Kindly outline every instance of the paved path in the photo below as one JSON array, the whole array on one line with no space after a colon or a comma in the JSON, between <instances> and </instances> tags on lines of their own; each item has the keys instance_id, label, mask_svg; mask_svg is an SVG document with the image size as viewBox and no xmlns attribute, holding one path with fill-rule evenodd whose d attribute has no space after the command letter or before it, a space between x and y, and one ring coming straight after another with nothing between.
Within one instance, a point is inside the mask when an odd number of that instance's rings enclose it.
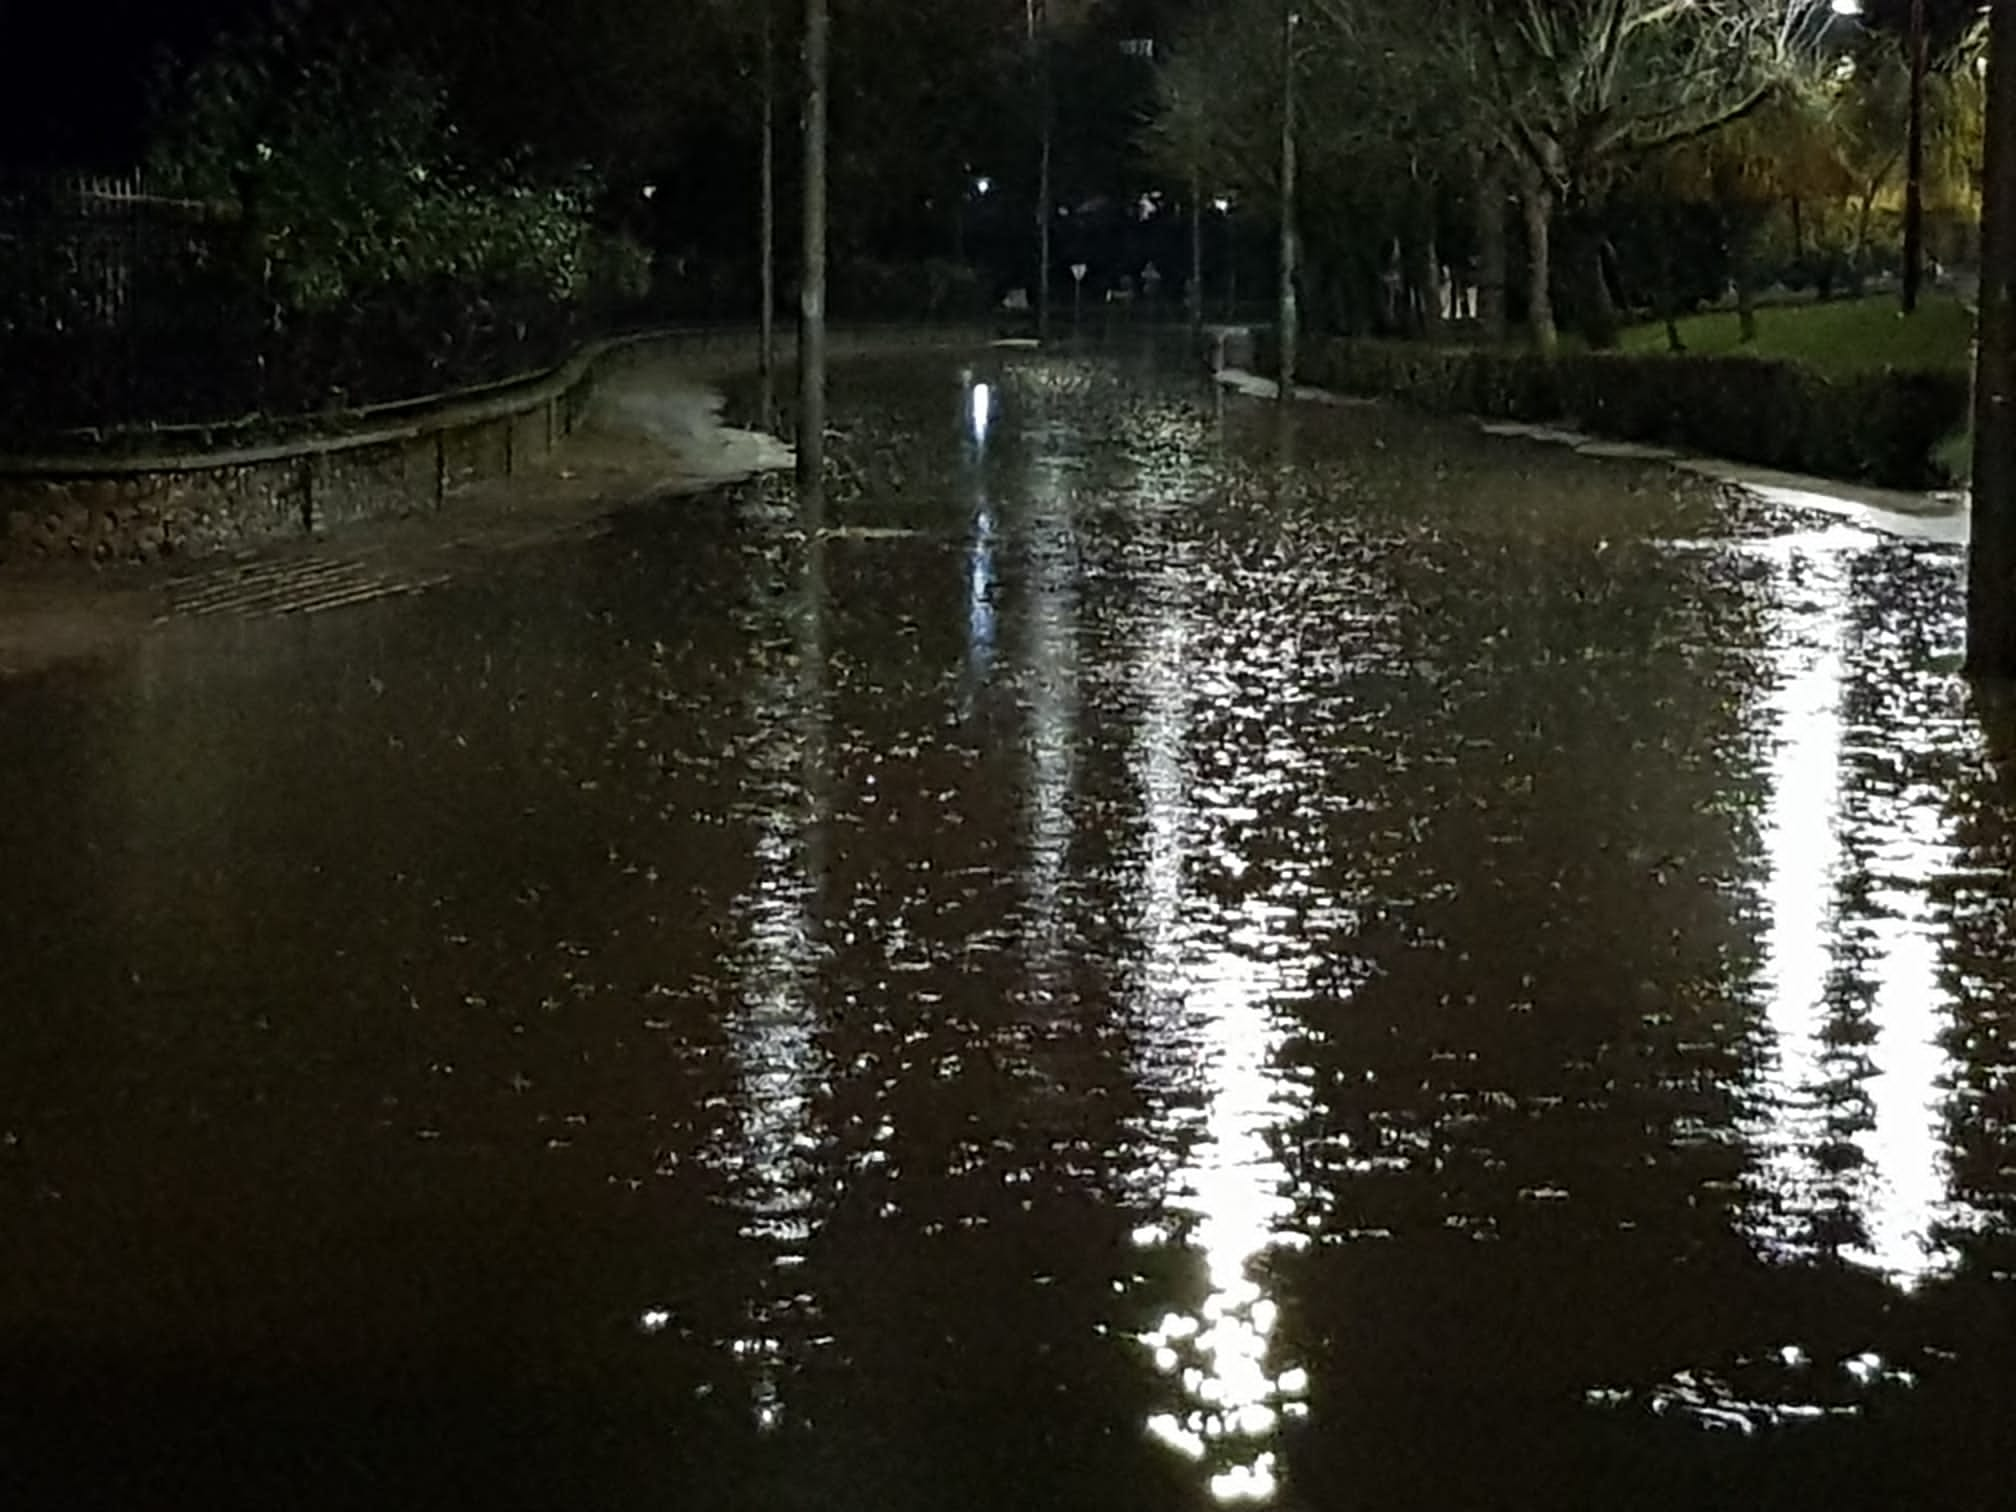
<instances>
[{"instance_id":1,"label":"paved path","mask_svg":"<svg viewBox=\"0 0 2016 1512\"><path fill-rule=\"evenodd\" d=\"M792 452L772 437L723 424L720 394L661 367L638 365L610 383L585 427L549 459L512 479L483 482L456 493L443 513L375 522L324 540L283 543L179 566L98 569L76 564L31 565L0 570L0 678L36 673L57 665L111 655L151 630L183 618L224 616L245 619L321 614L385 598L421 593L473 568L485 554L529 548L604 529L614 511L648 502L687 498L791 464Z\"/></svg>"}]
</instances>

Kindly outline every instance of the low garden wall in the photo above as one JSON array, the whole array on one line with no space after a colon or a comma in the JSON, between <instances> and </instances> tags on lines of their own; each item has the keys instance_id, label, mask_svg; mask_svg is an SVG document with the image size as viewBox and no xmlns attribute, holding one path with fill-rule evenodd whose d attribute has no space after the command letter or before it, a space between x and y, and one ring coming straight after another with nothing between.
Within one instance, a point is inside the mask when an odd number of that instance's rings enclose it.
<instances>
[{"instance_id":1,"label":"low garden wall","mask_svg":"<svg viewBox=\"0 0 2016 1512\"><path fill-rule=\"evenodd\" d=\"M103 437L97 445L44 455L0 455L0 563L55 559L107 564L200 556L328 532L359 521L443 510L464 484L511 475L550 453L586 415L598 377L640 354L673 355L698 378L753 366L757 340L745 327L653 331L593 345L559 368L474 391L435 395L359 411L227 427L184 427ZM974 339L974 330L894 327L836 332L831 349L835 357Z\"/></svg>"},{"instance_id":2,"label":"low garden wall","mask_svg":"<svg viewBox=\"0 0 2016 1512\"><path fill-rule=\"evenodd\" d=\"M1833 379L1797 364L1749 357L1581 353L1546 358L1513 350L1445 348L1391 341L1332 340L1309 344L1299 361L1301 381L1351 395L1385 397L1437 412L1564 426L1610 438L1660 445L1787 471L1915 490L1949 481L1933 456L1941 441L1968 422L1970 392L1964 376L1935 372L1884 371Z\"/></svg>"},{"instance_id":3,"label":"low garden wall","mask_svg":"<svg viewBox=\"0 0 2016 1512\"><path fill-rule=\"evenodd\" d=\"M310 417L284 424L130 433L56 455L0 455L0 562L65 558L102 564L206 555L283 538L318 534L359 520L440 509L458 485L505 475L549 452L572 429L586 407L602 345L585 351L558 370L472 392L432 396L368 411Z\"/></svg>"}]
</instances>

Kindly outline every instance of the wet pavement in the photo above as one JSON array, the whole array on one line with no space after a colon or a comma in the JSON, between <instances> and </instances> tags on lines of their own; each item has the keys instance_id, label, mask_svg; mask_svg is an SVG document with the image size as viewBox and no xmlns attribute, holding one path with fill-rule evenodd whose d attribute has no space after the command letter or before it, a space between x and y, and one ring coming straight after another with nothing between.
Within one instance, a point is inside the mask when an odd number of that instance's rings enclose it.
<instances>
[{"instance_id":1,"label":"wet pavement","mask_svg":"<svg viewBox=\"0 0 2016 1512\"><path fill-rule=\"evenodd\" d=\"M0 886L0 1506L21 1507L1085 1509L2008 1507L2016 1436L2016 715L1978 703L1954 673L1961 556L1631 461L1588 459L1375 408L1274 410L1143 356L986 352L851 366L836 389L833 528L808 542L777 483L639 510L417 591L296 617L177 616L118 657L0 686Z\"/></svg>"}]
</instances>

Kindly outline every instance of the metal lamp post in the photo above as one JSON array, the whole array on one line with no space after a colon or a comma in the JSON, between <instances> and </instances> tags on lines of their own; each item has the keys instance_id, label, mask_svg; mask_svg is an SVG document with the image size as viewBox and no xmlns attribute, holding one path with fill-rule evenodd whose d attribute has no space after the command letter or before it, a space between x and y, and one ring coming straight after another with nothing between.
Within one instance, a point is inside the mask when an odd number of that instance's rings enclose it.
<instances>
[{"instance_id":1,"label":"metal lamp post","mask_svg":"<svg viewBox=\"0 0 2016 1512\"><path fill-rule=\"evenodd\" d=\"M1279 251L1278 333L1280 367L1277 396L1284 406L1292 400L1298 359L1299 317L1296 292L1298 254L1296 216L1296 184L1297 162L1295 80L1295 35L1299 16L1294 7L1295 0L1284 0L1282 15L1282 78L1280 166L1281 216Z\"/></svg>"}]
</instances>

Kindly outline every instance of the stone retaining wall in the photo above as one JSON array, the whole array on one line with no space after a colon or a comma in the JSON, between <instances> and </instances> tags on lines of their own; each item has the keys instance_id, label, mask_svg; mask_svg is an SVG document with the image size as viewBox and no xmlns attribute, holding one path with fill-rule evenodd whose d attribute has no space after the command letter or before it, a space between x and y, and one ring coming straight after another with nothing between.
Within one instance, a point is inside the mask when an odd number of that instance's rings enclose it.
<instances>
[{"instance_id":1,"label":"stone retaining wall","mask_svg":"<svg viewBox=\"0 0 2016 1512\"><path fill-rule=\"evenodd\" d=\"M449 395L342 419L304 421L300 434L265 443L135 455L81 453L46 457L0 456L0 564L35 560L140 563L227 552L281 539L320 535L358 522L441 510L465 484L507 476L551 453L586 416L600 372L620 371L633 359L661 359L670 352L695 378L717 377L754 366L757 342L750 330L654 331L593 346L557 371L473 394ZM835 331L829 350L835 359L975 342L982 332L908 327Z\"/></svg>"},{"instance_id":2,"label":"stone retaining wall","mask_svg":"<svg viewBox=\"0 0 2016 1512\"><path fill-rule=\"evenodd\" d=\"M0 456L0 563L41 559L113 564L200 556L335 530L358 522L440 510L464 484L506 476L549 455L586 414L600 364L646 342L675 345L709 357L752 343L742 332L658 332L596 345L557 371L473 395L449 395L373 415L304 422L302 433L262 444L136 455L78 453L40 457Z\"/></svg>"}]
</instances>

